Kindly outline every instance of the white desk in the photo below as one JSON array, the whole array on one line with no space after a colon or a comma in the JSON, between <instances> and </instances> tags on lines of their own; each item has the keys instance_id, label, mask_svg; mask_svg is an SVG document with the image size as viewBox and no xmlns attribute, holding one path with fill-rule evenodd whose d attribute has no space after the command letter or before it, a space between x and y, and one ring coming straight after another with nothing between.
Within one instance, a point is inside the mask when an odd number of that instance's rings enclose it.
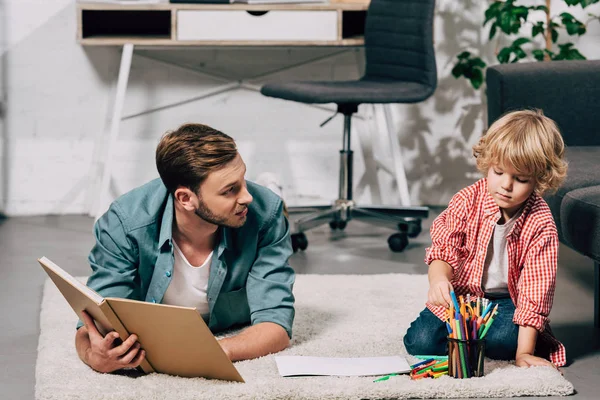
<instances>
[{"instance_id":1,"label":"white desk","mask_svg":"<svg viewBox=\"0 0 600 400\"><path fill-rule=\"evenodd\" d=\"M251 5L237 4L173 4L169 3L130 5L103 3L78 3L77 8L77 40L83 46L110 45L123 46L116 93L111 122L109 140L105 157L100 192L91 213L97 218L105 211L110 201L108 193L112 170L112 153L117 142L134 47L157 48L192 46L279 46L283 47L298 46L349 48L363 46L366 12L370 0L345 0L331 3ZM403 203L408 206L408 191L402 162L398 158L400 153L396 136L392 134L389 108L385 107L386 122L395 167L389 168L382 164L378 166L395 175L398 182ZM215 94L241 87L259 90L242 82L236 81L214 91Z\"/></svg>"}]
</instances>

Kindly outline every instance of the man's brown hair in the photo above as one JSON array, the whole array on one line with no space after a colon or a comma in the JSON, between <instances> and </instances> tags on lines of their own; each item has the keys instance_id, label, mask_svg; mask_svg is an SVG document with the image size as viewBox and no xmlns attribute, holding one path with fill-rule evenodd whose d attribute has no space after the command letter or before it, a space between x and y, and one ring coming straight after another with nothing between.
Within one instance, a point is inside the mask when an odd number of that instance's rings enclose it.
<instances>
[{"instance_id":1,"label":"man's brown hair","mask_svg":"<svg viewBox=\"0 0 600 400\"><path fill-rule=\"evenodd\" d=\"M206 125L189 123L181 126L176 130L165 133L158 144L156 151L156 165L160 176L164 184L172 195L180 187L186 187L197 193L200 186L207 177L209 173L221 169L238 155L236 144L231 137Z\"/></svg>"}]
</instances>

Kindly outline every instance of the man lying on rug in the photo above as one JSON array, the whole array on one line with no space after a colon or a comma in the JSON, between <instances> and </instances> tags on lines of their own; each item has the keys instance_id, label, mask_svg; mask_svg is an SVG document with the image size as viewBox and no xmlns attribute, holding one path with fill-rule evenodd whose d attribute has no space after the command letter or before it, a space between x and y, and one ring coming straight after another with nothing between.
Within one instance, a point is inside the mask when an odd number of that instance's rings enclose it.
<instances>
[{"instance_id":1,"label":"man lying on rug","mask_svg":"<svg viewBox=\"0 0 600 400\"><path fill-rule=\"evenodd\" d=\"M252 325L237 335L219 341L224 351L232 361L254 358L281 351L289 345L294 317L294 298L292 291L295 275L287 261L292 252L288 223L283 213L283 201L269 189L245 180L246 167L232 138L205 125L187 124L163 136L156 150L156 163L160 177L119 197L95 224L96 243L88 256L93 272L87 284L104 297L117 297L197 308L213 333L239 325ZM145 356L134 333L121 344L115 343L118 333L112 332L103 337L98 332L90 316L85 315L76 334L76 347L79 357L94 370L106 372L139 366Z\"/></svg>"},{"instance_id":2,"label":"man lying on rug","mask_svg":"<svg viewBox=\"0 0 600 400\"><path fill-rule=\"evenodd\" d=\"M461 191L453 197L447 209L438 216L431 227L432 246L427 249L426 262L429 266L429 290L427 307L411 325L403 339L407 350L411 354L445 354L448 333L445 321L447 308L452 304L451 293L489 298L499 305L498 314L486 337L486 357L507 360L515 359L518 366L546 365L561 366L566 362L565 347L552 336L548 321L554 295L558 253L558 236L556 227L548 205L540 196L547 190L556 190L566 175L567 165L563 160L564 144L556 124L540 112L527 110L509 113L494 123L473 149L478 168L486 177Z\"/></svg>"}]
</instances>

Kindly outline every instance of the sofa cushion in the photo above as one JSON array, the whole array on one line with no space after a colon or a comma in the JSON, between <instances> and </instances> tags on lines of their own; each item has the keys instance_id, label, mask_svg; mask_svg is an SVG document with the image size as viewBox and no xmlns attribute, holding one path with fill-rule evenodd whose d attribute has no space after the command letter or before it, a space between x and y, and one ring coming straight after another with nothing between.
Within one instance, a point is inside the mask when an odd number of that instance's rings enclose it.
<instances>
[{"instance_id":1,"label":"sofa cushion","mask_svg":"<svg viewBox=\"0 0 600 400\"><path fill-rule=\"evenodd\" d=\"M579 252L600 262L600 185L577 189L569 192L565 195L560 208L560 226L559 231L563 241L568 245Z\"/></svg>"},{"instance_id":2,"label":"sofa cushion","mask_svg":"<svg viewBox=\"0 0 600 400\"><path fill-rule=\"evenodd\" d=\"M593 186L600 185L600 147L594 146L582 147L567 147L565 153L565 157L569 164L566 179L556 193L544 195L544 198L549 205L560 234L561 216L561 205L566 194L573 190Z\"/></svg>"}]
</instances>

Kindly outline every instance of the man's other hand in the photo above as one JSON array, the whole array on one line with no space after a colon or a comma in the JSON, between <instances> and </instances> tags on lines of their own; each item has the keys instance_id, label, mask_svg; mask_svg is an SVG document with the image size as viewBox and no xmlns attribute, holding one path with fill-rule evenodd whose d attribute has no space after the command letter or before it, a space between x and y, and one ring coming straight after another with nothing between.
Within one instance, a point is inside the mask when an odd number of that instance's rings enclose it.
<instances>
[{"instance_id":1,"label":"man's other hand","mask_svg":"<svg viewBox=\"0 0 600 400\"><path fill-rule=\"evenodd\" d=\"M145 351L141 349L140 345L135 334L131 334L128 338L121 343L114 343L119 338L119 334L113 331L103 337L97 329L93 319L89 314L84 311L82 317L85 326L79 330L85 329L88 335L89 345L82 349L83 351L79 353L83 361L96 371L104 373L108 373L125 368L137 368L145 358ZM77 340L79 340L79 335L84 335L78 331Z\"/></svg>"}]
</instances>

